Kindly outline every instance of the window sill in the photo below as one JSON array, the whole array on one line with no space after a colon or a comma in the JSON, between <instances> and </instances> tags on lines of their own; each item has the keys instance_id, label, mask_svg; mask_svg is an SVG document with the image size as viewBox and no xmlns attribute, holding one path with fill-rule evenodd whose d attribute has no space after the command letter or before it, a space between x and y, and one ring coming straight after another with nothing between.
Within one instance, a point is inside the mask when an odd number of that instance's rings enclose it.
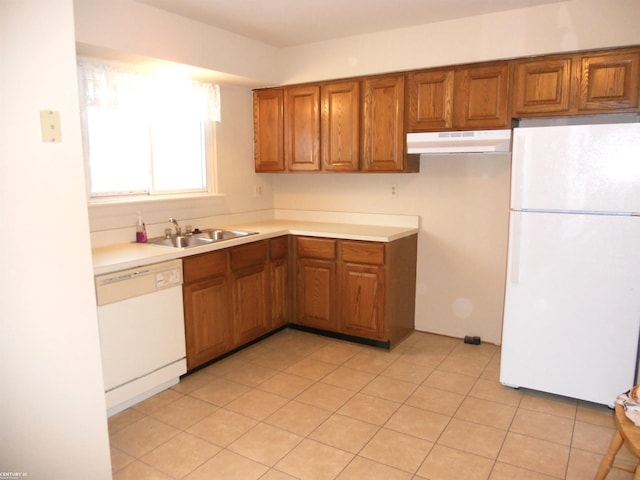
<instances>
[{"instance_id":1,"label":"window sill","mask_svg":"<svg viewBox=\"0 0 640 480\"><path fill-rule=\"evenodd\" d=\"M152 196L146 195L127 196L97 197L90 199L88 204L90 208L98 206L107 205L136 204L151 204L164 202L185 201L190 201L202 199L212 199L225 196L220 194L200 193L189 193L185 194L179 194L157 195Z\"/></svg>"}]
</instances>

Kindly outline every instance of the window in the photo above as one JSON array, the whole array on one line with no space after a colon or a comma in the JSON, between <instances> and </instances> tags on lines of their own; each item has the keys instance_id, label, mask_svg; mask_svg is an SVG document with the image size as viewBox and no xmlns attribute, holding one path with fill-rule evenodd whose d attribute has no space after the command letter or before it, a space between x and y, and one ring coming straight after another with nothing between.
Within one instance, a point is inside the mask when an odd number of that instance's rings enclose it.
<instances>
[{"instance_id":1,"label":"window","mask_svg":"<svg viewBox=\"0 0 640 480\"><path fill-rule=\"evenodd\" d=\"M132 197L209 192L212 184L212 161L215 121L219 121L219 88L215 86L172 76L153 74L106 64L82 61L78 65L84 151L90 201L106 197Z\"/></svg>"}]
</instances>

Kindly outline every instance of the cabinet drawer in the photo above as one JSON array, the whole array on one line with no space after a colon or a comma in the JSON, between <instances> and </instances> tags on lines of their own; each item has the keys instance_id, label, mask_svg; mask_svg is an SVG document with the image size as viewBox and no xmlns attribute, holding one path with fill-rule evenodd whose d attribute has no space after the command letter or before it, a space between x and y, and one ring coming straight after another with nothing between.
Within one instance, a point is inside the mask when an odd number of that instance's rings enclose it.
<instances>
[{"instance_id":1,"label":"cabinet drawer","mask_svg":"<svg viewBox=\"0 0 640 480\"><path fill-rule=\"evenodd\" d=\"M227 259L228 253L227 249L183 258L183 270L184 282L188 283L216 275L226 274L227 268Z\"/></svg>"},{"instance_id":2,"label":"cabinet drawer","mask_svg":"<svg viewBox=\"0 0 640 480\"><path fill-rule=\"evenodd\" d=\"M281 237L270 239L270 258L274 260L277 259L285 258L287 254L288 248L288 236Z\"/></svg>"},{"instance_id":3,"label":"cabinet drawer","mask_svg":"<svg viewBox=\"0 0 640 480\"><path fill-rule=\"evenodd\" d=\"M234 271L248 267L263 264L267 261L267 241L263 240L261 241L231 248L231 266Z\"/></svg>"},{"instance_id":4,"label":"cabinet drawer","mask_svg":"<svg viewBox=\"0 0 640 480\"><path fill-rule=\"evenodd\" d=\"M303 257L325 259L336 259L336 254L335 249L336 241L328 239L307 237L299 237L297 240L297 254L299 257Z\"/></svg>"},{"instance_id":5,"label":"cabinet drawer","mask_svg":"<svg viewBox=\"0 0 640 480\"><path fill-rule=\"evenodd\" d=\"M383 265L385 262L385 249L384 244L378 243L369 243L346 241L341 241L341 260L347 262L362 263L379 265Z\"/></svg>"}]
</instances>

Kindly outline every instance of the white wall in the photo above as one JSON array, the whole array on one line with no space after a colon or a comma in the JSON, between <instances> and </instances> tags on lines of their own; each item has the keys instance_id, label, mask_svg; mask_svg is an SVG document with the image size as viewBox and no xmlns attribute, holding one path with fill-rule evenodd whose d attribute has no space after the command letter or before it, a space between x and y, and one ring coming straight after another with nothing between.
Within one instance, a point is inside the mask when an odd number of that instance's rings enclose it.
<instances>
[{"instance_id":1,"label":"white wall","mask_svg":"<svg viewBox=\"0 0 640 480\"><path fill-rule=\"evenodd\" d=\"M277 49L253 40L166 12L132 0L74 0L76 41L86 46L106 50L111 53L161 59L235 76L237 81L248 81L254 85L278 84L280 73Z\"/></svg>"},{"instance_id":2,"label":"white wall","mask_svg":"<svg viewBox=\"0 0 640 480\"><path fill-rule=\"evenodd\" d=\"M77 96L72 0L6 0L0 3L0 216L3 226L0 253L0 372L2 391L0 405L0 469L4 472L16 472L34 479L111 479L109 450L86 206ZM61 112L62 143L43 143L41 139L39 113L42 108Z\"/></svg>"},{"instance_id":3,"label":"white wall","mask_svg":"<svg viewBox=\"0 0 640 480\"><path fill-rule=\"evenodd\" d=\"M267 177L255 173L253 150L253 114L252 93L249 89L240 87L221 86L222 117L217 129L218 186L220 191L225 194L225 213L232 213L271 208L273 207L273 195L271 183ZM255 192L256 185L261 188L262 193L256 197Z\"/></svg>"},{"instance_id":4,"label":"white wall","mask_svg":"<svg viewBox=\"0 0 640 480\"><path fill-rule=\"evenodd\" d=\"M638 21L640 17L640 2L636 0L569 0L563 2L407 28L290 48L283 51L281 63L283 83L293 83L457 64L567 51L639 44L640 40Z\"/></svg>"},{"instance_id":5,"label":"white wall","mask_svg":"<svg viewBox=\"0 0 640 480\"><path fill-rule=\"evenodd\" d=\"M130 0L74 0L76 20L76 38L79 43L118 53L168 60L237 76L238 81L246 80L254 86L300 82L497 59L575 50L638 44L640 40L637 19L640 15L640 3L636 0L574 0L389 31L282 49L278 49L243 37Z\"/></svg>"}]
</instances>

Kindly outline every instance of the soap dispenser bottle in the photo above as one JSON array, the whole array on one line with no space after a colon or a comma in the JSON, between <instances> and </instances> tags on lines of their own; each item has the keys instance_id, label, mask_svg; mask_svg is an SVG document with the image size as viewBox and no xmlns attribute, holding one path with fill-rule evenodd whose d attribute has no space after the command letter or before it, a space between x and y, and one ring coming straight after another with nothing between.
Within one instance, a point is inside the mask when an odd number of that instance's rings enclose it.
<instances>
[{"instance_id":1,"label":"soap dispenser bottle","mask_svg":"<svg viewBox=\"0 0 640 480\"><path fill-rule=\"evenodd\" d=\"M147 241L147 236L146 227L141 215L140 212L138 212L136 228L136 242L139 243L146 243Z\"/></svg>"}]
</instances>

